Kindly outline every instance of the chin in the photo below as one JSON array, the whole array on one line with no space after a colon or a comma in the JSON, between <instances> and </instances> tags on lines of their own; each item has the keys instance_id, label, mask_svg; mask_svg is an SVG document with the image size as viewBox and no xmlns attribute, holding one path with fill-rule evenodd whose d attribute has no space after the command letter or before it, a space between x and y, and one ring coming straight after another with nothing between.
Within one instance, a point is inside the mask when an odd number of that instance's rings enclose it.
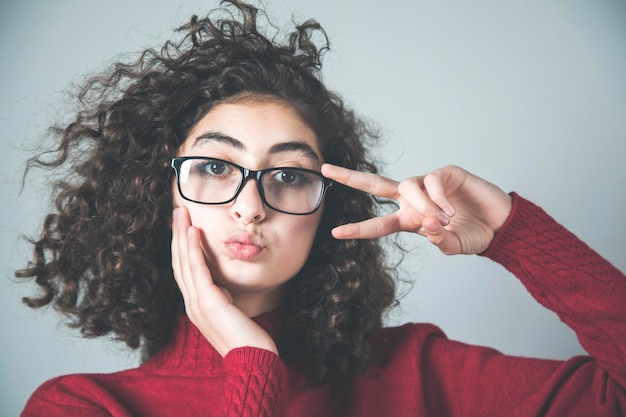
<instances>
[{"instance_id":1,"label":"chin","mask_svg":"<svg viewBox=\"0 0 626 417\"><path fill-rule=\"evenodd\" d=\"M214 277L215 282L231 290L240 290L254 291L265 290L281 286L289 279L282 280L277 278L275 274L259 273L256 271L249 271L248 268L243 267L238 269L236 268L227 268L224 274Z\"/></svg>"}]
</instances>

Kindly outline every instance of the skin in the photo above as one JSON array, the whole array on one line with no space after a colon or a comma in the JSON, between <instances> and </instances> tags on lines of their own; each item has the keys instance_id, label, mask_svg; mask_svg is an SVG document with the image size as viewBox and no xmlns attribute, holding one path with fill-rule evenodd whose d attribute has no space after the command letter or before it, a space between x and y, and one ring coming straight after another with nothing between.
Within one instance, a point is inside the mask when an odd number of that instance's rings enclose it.
<instances>
[{"instance_id":1,"label":"skin","mask_svg":"<svg viewBox=\"0 0 626 417\"><path fill-rule=\"evenodd\" d=\"M174 201L172 254L174 275L183 295L187 314L191 320L222 355L236 347L245 345L261 347L276 352L275 344L268 335L249 319L278 307L282 302L284 284L302 268L309 254L322 213L322 208L312 214L300 216L281 213L266 207L261 200L255 180L249 180L233 202L220 205L205 205L182 199L174 183ZM256 102L216 105L194 127L178 151L178 156L207 156L228 160L253 170L282 166L306 168L319 171L323 162L315 134L293 109L279 102ZM246 239L254 241L251 245Z\"/></svg>"},{"instance_id":2,"label":"skin","mask_svg":"<svg viewBox=\"0 0 626 417\"><path fill-rule=\"evenodd\" d=\"M254 184L248 183L240 196L228 206L204 206L182 200L175 190L173 224L172 254L174 274L183 296L188 317L223 357L232 349L245 346L257 347L279 353L271 337L249 317L278 307L282 300L282 286L300 269L309 253L321 211L309 216L294 216L275 212L263 206ZM425 175L413 177L399 182L378 175L360 172L320 162L322 174L338 183L378 196L396 200L400 208L396 212L355 223L338 226L331 232L336 239L357 239L376 238L402 231L417 233L425 237L444 254L476 254L485 251L497 232L507 219L511 210L510 196L496 186L456 166L443 167ZM279 133L284 126L299 126L301 134L293 136L305 141L320 156L315 136L294 111L278 103L221 104L209 112L192 131L178 154L183 155L191 151L190 144L199 131L231 111L229 122L221 126L226 129L242 125L251 128L237 139L244 138L246 150L227 149L213 156L225 159L235 156L234 162L252 169L260 169L268 166L291 165L302 159L289 155L277 157L267 153L274 141L286 140ZM244 269L241 273L229 267L229 260L221 257L210 239L220 221L246 228L262 227L267 236L282 237L288 241L287 247L278 248L281 255L255 265L235 262ZM313 170L320 167L304 166Z\"/></svg>"},{"instance_id":3,"label":"skin","mask_svg":"<svg viewBox=\"0 0 626 417\"><path fill-rule=\"evenodd\" d=\"M328 164L322 167L323 175L343 184L377 196L396 200L400 206L397 212L356 223L339 226L332 231L334 237L340 239L352 239L375 238L403 231L417 233L425 237L443 253L447 255L464 254L478 254L487 249L493 238L510 214L512 202L510 196L496 186L480 178L457 166L446 166L423 176L412 177L399 182L374 174L359 172Z\"/></svg>"}]
</instances>

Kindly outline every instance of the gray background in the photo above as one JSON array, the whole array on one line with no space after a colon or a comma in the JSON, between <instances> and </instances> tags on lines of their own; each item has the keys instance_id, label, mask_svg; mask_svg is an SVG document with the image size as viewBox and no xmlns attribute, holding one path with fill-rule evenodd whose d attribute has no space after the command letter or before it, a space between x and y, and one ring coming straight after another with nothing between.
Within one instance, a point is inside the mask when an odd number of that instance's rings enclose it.
<instances>
[{"instance_id":1,"label":"gray background","mask_svg":"<svg viewBox=\"0 0 626 417\"><path fill-rule=\"evenodd\" d=\"M389 163L386 174L397 179L420 174L449 163L459 164L508 190L516 190L539 204L622 270L626 270L625 184L626 120L626 1L538 1L434 1L418 0L390 2L281 0L265 2L274 21L282 26L293 12L297 19L316 17L330 35L332 50L326 57L325 81L363 116L374 121L387 141L381 152ZM202 15L217 3L212 1L110 1L104 2L31 0L0 5L0 130L1 235L0 326L2 337L0 361L0 415L17 415L31 392L46 379L70 372L107 372L136 365L136 356L115 343L100 340L86 341L59 323L59 316L51 310L33 312L20 304L20 298L32 292L33 287L13 281L12 271L23 266L30 252L17 236L36 233L48 198L44 187L33 180L20 195L19 180L24 161L29 154L19 149L39 140L50 123L63 118L63 94L71 83L80 83L80 75L98 69L120 54L158 45L194 13ZM440 325L451 338L492 346L510 354L562 358L583 352L572 332L530 298L522 286L500 266L480 257L444 257L418 237L406 236L406 243L416 248L404 263L404 277L414 280L414 287L387 322L430 321Z\"/></svg>"}]
</instances>

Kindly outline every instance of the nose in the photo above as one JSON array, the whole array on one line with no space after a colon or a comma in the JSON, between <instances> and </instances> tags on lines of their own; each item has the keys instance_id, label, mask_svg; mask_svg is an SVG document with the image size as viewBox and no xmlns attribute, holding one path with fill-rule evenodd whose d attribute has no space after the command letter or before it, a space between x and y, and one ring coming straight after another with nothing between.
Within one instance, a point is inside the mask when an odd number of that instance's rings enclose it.
<instances>
[{"instance_id":1,"label":"nose","mask_svg":"<svg viewBox=\"0 0 626 417\"><path fill-rule=\"evenodd\" d=\"M266 215L266 208L259 193L257 181L253 179L251 179L246 182L234 201L231 207L231 214L235 220L242 222L243 224L258 223L264 219Z\"/></svg>"}]
</instances>

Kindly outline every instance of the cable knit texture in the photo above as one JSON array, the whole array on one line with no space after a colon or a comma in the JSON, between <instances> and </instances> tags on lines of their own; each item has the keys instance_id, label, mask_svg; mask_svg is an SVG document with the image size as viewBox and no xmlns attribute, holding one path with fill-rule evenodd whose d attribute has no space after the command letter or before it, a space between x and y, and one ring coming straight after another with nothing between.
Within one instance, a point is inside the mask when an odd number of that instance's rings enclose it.
<instances>
[{"instance_id":1,"label":"cable knit texture","mask_svg":"<svg viewBox=\"0 0 626 417\"><path fill-rule=\"evenodd\" d=\"M308 387L296 364L286 364L272 352L246 347L235 349L222 358L182 314L173 340L162 352L138 368L110 374L88 374L64 376L44 383L32 396L23 412L22 417L41 416L145 417L170 416L357 416L361 417L400 416L467 416L620 417L626 409L626 277L535 205L514 194L513 212L490 246L482 255L500 263L518 277L535 299L554 312L575 331L589 355L576 357L567 361L547 360L508 356L489 348L469 345L447 339L440 329L430 324L408 324L400 327L380 329L372 338L375 353L371 372L344 382ZM279 312L273 312L254 319L278 342L281 353L289 347L280 345L282 327Z\"/></svg>"},{"instance_id":2,"label":"cable knit texture","mask_svg":"<svg viewBox=\"0 0 626 417\"><path fill-rule=\"evenodd\" d=\"M239 348L229 352L225 358L227 374L227 394L222 415L229 416L254 416L265 417L283 415L281 391L286 390L287 377L285 373L285 368L281 365L278 357L271 352L258 349ZM251 367L247 365L251 363L257 366Z\"/></svg>"}]
</instances>

